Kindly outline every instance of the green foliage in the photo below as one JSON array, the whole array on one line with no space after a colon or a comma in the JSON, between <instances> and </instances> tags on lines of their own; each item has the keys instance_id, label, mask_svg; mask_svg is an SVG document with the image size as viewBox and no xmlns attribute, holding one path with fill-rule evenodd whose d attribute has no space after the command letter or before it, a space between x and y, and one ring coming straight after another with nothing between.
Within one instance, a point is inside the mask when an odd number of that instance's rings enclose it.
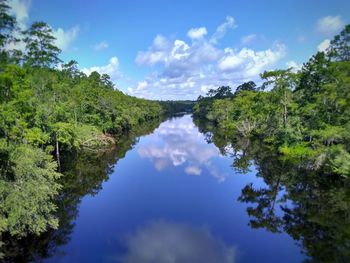
<instances>
[{"instance_id":1,"label":"green foliage","mask_svg":"<svg viewBox=\"0 0 350 263\"><path fill-rule=\"evenodd\" d=\"M43 132L40 128L36 127L31 128L33 129L28 129L24 138L30 144L34 146L41 146L47 144L49 144L48 143L50 139L49 134Z\"/></svg>"},{"instance_id":2,"label":"green foliage","mask_svg":"<svg viewBox=\"0 0 350 263\"><path fill-rule=\"evenodd\" d=\"M52 29L49 25L44 22L34 22L31 26L25 33L27 36L24 40L26 44L26 49L27 53L25 58L26 60L26 64L33 67L48 67L57 65L57 63L61 61L58 57L61 51L58 47L57 48L54 44L55 37L53 35Z\"/></svg>"},{"instance_id":3,"label":"green foliage","mask_svg":"<svg viewBox=\"0 0 350 263\"><path fill-rule=\"evenodd\" d=\"M3 48L3 47L6 43L12 39L12 32L15 28L16 24L16 19L12 16L10 14L10 8L6 0L1 0L0 3L0 47Z\"/></svg>"},{"instance_id":4,"label":"green foliage","mask_svg":"<svg viewBox=\"0 0 350 263\"><path fill-rule=\"evenodd\" d=\"M337 146L332 149L330 164L333 171L334 172L344 177L350 177L350 153L340 146Z\"/></svg>"},{"instance_id":5,"label":"green foliage","mask_svg":"<svg viewBox=\"0 0 350 263\"><path fill-rule=\"evenodd\" d=\"M250 219L250 227L255 228L264 228L272 232L285 232L300 244L303 250L310 258L310 262L348 262L350 257L349 243L350 237L350 224L349 220L350 206L349 180L345 178L336 178L315 172L307 170L307 166L302 165L298 162L292 162L282 159L263 148L252 143L248 150L247 156L253 160L259 168L257 175L262 177L266 185L257 188L250 184L243 188L239 201L252 204L246 209ZM306 149L302 146L295 146L293 151L298 147L298 156L304 159Z\"/></svg>"},{"instance_id":6,"label":"green foliage","mask_svg":"<svg viewBox=\"0 0 350 263\"><path fill-rule=\"evenodd\" d=\"M236 96L239 92L244 91L254 91L256 90L256 86L258 86L254 83L256 82L251 81L247 81L249 82L246 82L238 86L235 91L234 95Z\"/></svg>"},{"instance_id":7,"label":"green foliage","mask_svg":"<svg viewBox=\"0 0 350 263\"><path fill-rule=\"evenodd\" d=\"M326 145L330 145L336 143L341 143L343 138L345 137L348 132L345 127L335 126L325 125L324 127L317 130L312 130L310 134L315 138L313 139L318 139Z\"/></svg>"},{"instance_id":8,"label":"green foliage","mask_svg":"<svg viewBox=\"0 0 350 263\"><path fill-rule=\"evenodd\" d=\"M194 107L194 116L211 121L229 138L252 137L258 138L271 145L282 155L284 160L296 161L302 163L308 163L308 168L319 169L326 173L334 173L347 176L349 171L348 163L350 147L350 64L349 55L350 25L347 25L344 30L331 41L331 45L327 52L318 52L307 62L299 72L293 73L291 69L262 72L261 77L264 81L261 87L257 89L254 82L248 82L238 86L233 96L220 97L222 86L217 91L211 90L207 97L199 97ZM334 150L338 144L340 149ZM231 91L230 87L225 89Z\"/></svg>"},{"instance_id":9,"label":"green foliage","mask_svg":"<svg viewBox=\"0 0 350 263\"><path fill-rule=\"evenodd\" d=\"M14 36L13 37L13 32L16 28L16 21L15 17L10 14L10 8L6 0L0 0L0 66L8 61L10 54L4 49L5 45L16 40Z\"/></svg>"},{"instance_id":10,"label":"green foliage","mask_svg":"<svg viewBox=\"0 0 350 263\"><path fill-rule=\"evenodd\" d=\"M79 125L74 128L74 132L76 137L76 142L77 142L79 146L90 149L100 149L109 146L115 142L113 138L111 136L107 136L104 134L94 126L88 125Z\"/></svg>"},{"instance_id":11,"label":"green foliage","mask_svg":"<svg viewBox=\"0 0 350 263\"><path fill-rule=\"evenodd\" d=\"M300 144L290 145L285 145L281 146L279 150L283 155L287 156L288 159L296 159L300 161L301 160L306 160L311 157L315 155L315 152L309 147L307 143L298 143Z\"/></svg>"},{"instance_id":12,"label":"green foliage","mask_svg":"<svg viewBox=\"0 0 350 263\"><path fill-rule=\"evenodd\" d=\"M206 139L217 146L222 154L232 157L232 167L242 173L248 173L252 167L257 171L255 175L262 180L263 184L248 183L241 191L238 201L249 204L246 210L249 220L249 226L254 229L262 228L274 233L285 233L295 240L304 254L308 256L307 262L348 262L350 258L350 202L349 153L345 151L344 145L334 144L329 146L321 145L315 151L309 146L312 142L302 142L281 145L278 149L272 144L267 144L255 136L230 138L220 127L202 119L194 119L200 131L205 133ZM323 159L323 169L314 169L318 164L313 161ZM340 170L332 171L335 167Z\"/></svg>"},{"instance_id":13,"label":"green foliage","mask_svg":"<svg viewBox=\"0 0 350 263\"><path fill-rule=\"evenodd\" d=\"M63 156L64 170L64 174L59 181L62 187L59 191L59 196L55 203L57 208L54 214L59 221L59 225L58 229L49 229L40 235L29 235L24 238L20 236L11 236L8 232L2 233L2 239L3 243L0 242L0 262L40 262L52 257L59 250L61 246L66 244L70 241L75 224L75 220L78 214L80 202L85 195L95 195L102 189L103 183L109 180L113 167L138 142L138 138L152 132L160 124L160 120L154 119L139 125L129 132L118 137L118 143L117 147L98 148L97 150L86 150L75 152L71 152ZM98 136L102 134L96 127L85 125L76 127L78 136L85 135L85 138L90 138L92 134ZM0 165L2 160L0 157Z\"/></svg>"},{"instance_id":14,"label":"green foliage","mask_svg":"<svg viewBox=\"0 0 350 263\"><path fill-rule=\"evenodd\" d=\"M52 214L55 210L55 206L53 202L55 196L58 192L59 186L56 181L61 174L56 172L56 164L50 155L48 155L41 150L27 145L8 145L4 140L0 140L0 149L2 157L6 156L6 162L1 164L0 197L1 201L0 208L0 225L2 231L7 230L13 235L25 235L28 233L33 233L38 234L50 227L58 227L57 219Z\"/></svg>"},{"instance_id":15,"label":"green foliage","mask_svg":"<svg viewBox=\"0 0 350 263\"><path fill-rule=\"evenodd\" d=\"M17 53L18 59L12 59L13 53L4 49L5 44L15 41L14 33L16 22L5 0L0 0L0 168L0 236L4 233L16 236L25 236L29 234L38 234L58 225L58 219L54 217L55 207L54 202L60 190L57 180L60 174L55 171L61 169L61 160L65 153L72 152L83 147L100 147L114 142L113 136L117 136L134 129L139 125L159 118L163 114L163 109L159 102L140 99L128 96L117 90L108 75L92 72L88 77L78 69L76 60L65 63L58 69L60 49L55 46L52 28L44 22L34 22L26 32L23 40L26 45L24 54Z\"/></svg>"},{"instance_id":16,"label":"green foliage","mask_svg":"<svg viewBox=\"0 0 350 263\"><path fill-rule=\"evenodd\" d=\"M222 86L216 89L217 90L211 89L207 92L207 96L212 98L219 99L230 97L234 96L233 95L231 89L231 87L227 86Z\"/></svg>"},{"instance_id":17,"label":"green foliage","mask_svg":"<svg viewBox=\"0 0 350 263\"><path fill-rule=\"evenodd\" d=\"M59 143L64 145L69 149L80 146L78 145L77 145L75 140L74 125L70 123L58 122L57 122L52 125L52 130L55 135L55 138Z\"/></svg>"},{"instance_id":18,"label":"green foliage","mask_svg":"<svg viewBox=\"0 0 350 263\"><path fill-rule=\"evenodd\" d=\"M339 35L336 35L334 38L331 42L331 46L329 51L331 58L336 60L343 61L350 61L350 25L346 25Z\"/></svg>"},{"instance_id":19,"label":"green foliage","mask_svg":"<svg viewBox=\"0 0 350 263\"><path fill-rule=\"evenodd\" d=\"M172 114L183 113L187 112L188 113L193 111L193 107L195 102L193 101L185 100L187 101L159 101L159 103L162 107L165 114L172 115Z\"/></svg>"}]
</instances>

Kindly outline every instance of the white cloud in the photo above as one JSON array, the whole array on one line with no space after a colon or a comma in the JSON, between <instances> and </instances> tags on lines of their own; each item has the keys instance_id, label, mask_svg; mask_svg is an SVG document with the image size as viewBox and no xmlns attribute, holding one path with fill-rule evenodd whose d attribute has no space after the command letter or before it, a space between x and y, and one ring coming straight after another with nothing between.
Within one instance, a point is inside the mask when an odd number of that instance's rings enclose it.
<instances>
[{"instance_id":1,"label":"white cloud","mask_svg":"<svg viewBox=\"0 0 350 263\"><path fill-rule=\"evenodd\" d=\"M142 81L138 82L135 88L130 88L130 87L127 89L128 93L132 94L133 93L142 93L143 90L147 89L148 85L148 82L145 80L146 81Z\"/></svg>"},{"instance_id":2,"label":"white cloud","mask_svg":"<svg viewBox=\"0 0 350 263\"><path fill-rule=\"evenodd\" d=\"M228 16L227 15L226 20L224 23L217 27L216 31L213 35L210 40L211 43L216 44L220 38L222 38L226 33L228 29L233 29L237 27L237 25L235 22L234 18L230 16Z\"/></svg>"},{"instance_id":3,"label":"white cloud","mask_svg":"<svg viewBox=\"0 0 350 263\"><path fill-rule=\"evenodd\" d=\"M233 88L246 81L260 81L259 75L262 71L271 69L286 55L286 46L280 43L276 43L270 48L263 50L255 50L245 47L238 49L231 47L222 49L217 47L217 42L228 28L235 28L234 18L228 17L224 23L218 27L213 37L204 36L198 41L190 41L189 43L180 39L167 38L160 35L156 36L148 50L138 52L135 61L138 65L151 66L157 66L155 71L145 77L143 81L147 81L147 87L140 89L138 82L128 88L128 93L135 96L154 99L195 99L200 95L205 94L209 89L224 85L229 85Z\"/></svg>"},{"instance_id":4,"label":"white cloud","mask_svg":"<svg viewBox=\"0 0 350 263\"><path fill-rule=\"evenodd\" d=\"M154 40L153 43L154 46L156 50L162 50L166 49L166 48L168 44L167 40L164 36L160 35L157 35Z\"/></svg>"},{"instance_id":5,"label":"white cloud","mask_svg":"<svg viewBox=\"0 0 350 263\"><path fill-rule=\"evenodd\" d=\"M201 174L202 172L202 171L199 167L195 166L187 166L185 170L186 174L193 175L197 175L197 176Z\"/></svg>"},{"instance_id":6,"label":"white cloud","mask_svg":"<svg viewBox=\"0 0 350 263\"><path fill-rule=\"evenodd\" d=\"M18 27L19 30L16 30L13 34L16 39L21 39L25 36L20 32L26 29L26 24L29 17L29 12L31 5L31 0L10 0L8 3L11 9L11 15L14 15L16 19ZM11 50L19 50L23 52L25 51L25 48L26 44L21 40L19 41L7 43L7 44L4 49Z\"/></svg>"},{"instance_id":7,"label":"white cloud","mask_svg":"<svg viewBox=\"0 0 350 263\"><path fill-rule=\"evenodd\" d=\"M142 51L137 54L135 61L138 65L153 65L161 62L165 62L167 54L166 55L169 45L168 40L164 37L161 35L157 35L153 41L153 43L151 47L150 47L148 51Z\"/></svg>"},{"instance_id":8,"label":"white cloud","mask_svg":"<svg viewBox=\"0 0 350 263\"><path fill-rule=\"evenodd\" d=\"M330 39L326 39L322 41L317 47L318 51L321 52L325 52L330 45L330 41L331 43Z\"/></svg>"},{"instance_id":9,"label":"white cloud","mask_svg":"<svg viewBox=\"0 0 350 263\"><path fill-rule=\"evenodd\" d=\"M106 41L101 41L103 42L98 43L95 45L93 47L95 51L99 51L105 49L106 49L110 46L109 45Z\"/></svg>"},{"instance_id":10,"label":"white cloud","mask_svg":"<svg viewBox=\"0 0 350 263\"><path fill-rule=\"evenodd\" d=\"M201 27L199 28L193 28L189 30L187 34L189 38L194 39L199 39L203 37L207 34L207 29L205 27Z\"/></svg>"},{"instance_id":11,"label":"white cloud","mask_svg":"<svg viewBox=\"0 0 350 263\"><path fill-rule=\"evenodd\" d=\"M301 69L302 68L302 64L299 64L292 60L287 62L286 61L286 65L288 69L291 68L293 73L294 71L295 73Z\"/></svg>"},{"instance_id":12,"label":"white cloud","mask_svg":"<svg viewBox=\"0 0 350 263\"><path fill-rule=\"evenodd\" d=\"M12 8L12 12L15 16L19 26L22 30L25 29L27 20L29 16L29 10L31 6L31 0L10 0L8 3L11 8Z\"/></svg>"},{"instance_id":13,"label":"white cloud","mask_svg":"<svg viewBox=\"0 0 350 263\"><path fill-rule=\"evenodd\" d=\"M10 51L12 50L16 50L24 52L26 47L26 45L24 41L20 41L16 42L11 42L7 44L6 43L5 49ZM20 35L16 35L17 38Z\"/></svg>"},{"instance_id":14,"label":"white cloud","mask_svg":"<svg viewBox=\"0 0 350 263\"><path fill-rule=\"evenodd\" d=\"M145 89L146 88L148 84L147 81L142 81L138 83L138 87L136 88L141 89Z\"/></svg>"},{"instance_id":15,"label":"white cloud","mask_svg":"<svg viewBox=\"0 0 350 263\"><path fill-rule=\"evenodd\" d=\"M225 54L221 59L218 64L219 70L227 72L234 72L238 70L247 77L254 77L260 73L269 66L273 65L283 57L285 56L286 51L286 47L281 44L276 44L273 48L261 51L255 51L251 49L244 48L237 52L231 49L226 49Z\"/></svg>"},{"instance_id":16,"label":"white cloud","mask_svg":"<svg viewBox=\"0 0 350 263\"><path fill-rule=\"evenodd\" d=\"M203 173L204 175L209 174L215 178L219 182L225 181L229 175L218 166L216 161L221 157L220 152L215 146L209 148L203 137L204 135L199 132L197 127L193 124L191 116L186 116L180 119L171 119L161 124L150 137L148 145L142 145L138 147L137 151L140 157L150 160L153 164L156 170L161 171L171 167L178 167L178 169L182 169L186 174L199 176Z\"/></svg>"},{"instance_id":17,"label":"white cloud","mask_svg":"<svg viewBox=\"0 0 350 263\"><path fill-rule=\"evenodd\" d=\"M66 51L74 40L77 38L79 31L80 30L78 25L77 25L65 31L64 29L60 28L56 29L52 28L52 33L55 38L54 44L63 51ZM25 42L21 40L21 41L9 43L6 48L6 49L10 50L17 49L15 50L20 50L24 52L26 46ZM23 39L23 35L19 32L15 32L15 36L19 39ZM25 24L21 26L25 27Z\"/></svg>"},{"instance_id":18,"label":"white cloud","mask_svg":"<svg viewBox=\"0 0 350 263\"><path fill-rule=\"evenodd\" d=\"M171 51L171 57L175 59L176 60L186 59L190 54L188 51L189 51L189 45L187 44L183 41L179 40L175 40L174 43L174 45Z\"/></svg>"},{"instance_id":19,"label":"white cloud","mask_svg":"<svg viewBox=\"0 0 350 263\"><path fill-rule=\"evenodd\" d=\"M65 31L63 28L53 29L53 35L56 39L55 41L55 45L63 51L66 51L71 43L75 40L78 35L80 29L78 25L77 25Z\"/></svg>"},{"instance_id":20,"label":"white cloud","mask_svg":"<svg viewBox=\"0 0 350 263\"><path fill-rule=\"evenodd\" d=\"M160 220L150 222L140 227L133 233L128 234L123 240L126 248L124 253L120 256L116 257L118 262L126 263L135 262L213 262L232 263L236 262L237 249L236 247L225 243L219 238L215 236L204 226L197 227L186 224L169 222Z\"/></svg>"},{"instance_id":21,"label":"white cloud","mask_svg":"<svg viewBox=\"0 0 350 263\"><path fill-rule=\"evenodd\" d=\"M116 84L116 81L122 77L122 75L119 68L119 62L118 58L114 56L115 57L110 58L109 62L107 65L103 66L95 66L88 68L84 68L80 70L87 75L89 75L94 71L96 71L101 74L108 74L113 82Z\"/></svg>"},{"instance_id":22,"label":"white cloud","mask_svg":"<svg viewBox=\"0 0 350 263\"><path fill-rule=\"evenodd\" d=\"M17 23L20 30L14 32L14 36L19 39L23 38L21 31L26 30L28 26L27 25L28 20L29 16L29 12L31 5L31 0L10 0L8 3L12 10L12 13L16 18ZM78 35L80 29L78 25L77 25L67 30L61 28L53 29L52 27L53 35L56 39L54 44L63 51L67 50L70 44L75 40ZM21 39L21 41L10 43L6 46L6 49L11 50L15 49L23 51L25 50L25 44Z\"/></svg>"},{"instance_id":23,"label":"white cloud","mask_svg":"<svg viewBox=\"0 0 350 263\"><path fill-rule=\"evenodd\" d=\"M257 36L255 35L257 34L252 34L244 36L241 38L241 43L244 44L249 44L255 40Z\"/></svg>"},{"instance_id":24,"label":"white cloud","mask_svg":"<svg viewBox=\"0 0 350 263\"><path fill-rule=\"evenodd\" d=\"M345 23L342 20L340 16L327 16L318 20L316 25L317 31L323 34L329 35L330 34L335 34L340 32Z\"/></svg>"}]
</instances>

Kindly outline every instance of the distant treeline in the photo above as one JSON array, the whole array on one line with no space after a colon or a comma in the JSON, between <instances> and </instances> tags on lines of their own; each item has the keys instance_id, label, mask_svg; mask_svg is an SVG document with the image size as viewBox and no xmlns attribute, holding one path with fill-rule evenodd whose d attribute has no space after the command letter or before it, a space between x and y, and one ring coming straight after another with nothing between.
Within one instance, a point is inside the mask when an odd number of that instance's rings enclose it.
<instances>
[{"instance_id":1,"label":"distant treeline","mask_svg":"<svg viewBox=\"0 0 350 263\"><path fill-rule=\"evenodd\" d=\"M180 100L176 101L158 101L160 105L161 105L163 109L165 114L170 115L168 114L181 113L190 113L193 111L193 107L195 103L195 101L185 100L183 101Z\"/></svg>"},{"instance_id":2,"label":"distant treeline","mask_svg":"<svg viewBox=\"0 0 350 263\"><path fill-rule=\"evenodd\" d=\"M326 52L318 52L297 72L293 72L292 69L263 72L260 77L265 81L259 87L251 81L238 86L233 94L230 87L221 87L216 90L210 90L206 97L199 97L194 108L194 115L198 118L211 121L219 130L221 134L234 140L239 137L252 137L260 139L280 153L281 157L300 164L309 169L321 171L328 174L336 174L345 177L350 177L350 49L349 45L350 37L350 25L347 25L341 33L335 36Z\"/></svg>"}]
</instances>

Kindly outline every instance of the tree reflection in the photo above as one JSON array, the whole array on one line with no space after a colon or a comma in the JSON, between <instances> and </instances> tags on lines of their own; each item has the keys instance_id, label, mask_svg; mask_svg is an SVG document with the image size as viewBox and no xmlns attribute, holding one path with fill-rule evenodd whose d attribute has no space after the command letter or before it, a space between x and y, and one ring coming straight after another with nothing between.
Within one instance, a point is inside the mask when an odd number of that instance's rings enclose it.
<instances>
[{"instance_id":1,"label":"tree reflection","mask_svg":"<svg viewBox=\"0 0 350 263\"><path fill-rule=\"evenodd\" d=\"M64 174L60 183L63 187L57 199L56 204L58 208L56 216L59 220L59 229L52 229L39 236L31 235L21 238L12 237L6 232L2 237L3 244L0 251L5 255L2 262L39 262L45 259L63 252L59 251L60 247L68 243L75 225L75 219L77 218L79 205L83 197L87 195L96 195L102 188L102 183L108 180L115 164L125 156L126 152L130 150L137 142L139 137L150 133L159 126L160 120L139 126L129 133L124 135L118 139L117 147L100 151L84 151L74 154L66 155L63 162Z\"/></svg>"},{"instance_id":2,"label":"tree reflection","mask_svg":"<svg viewBox=\"0 0 350 263\"><path fill-rule=\"evenodd\" d=\"M274 233L285 232L300 244L302 251L309 256L308 262L350 262L350 180L320 173L310 170L305 164L285 161L267 146L258 141L241 140L237 138L230 141L212 128L203 126L199 128L202 132L211 134L211 141L218 147L222 153L232 156L233 160L232 166L242 172L247 172L249 168L253 163L257 170L256 176L262 178L267 186L258 189L251 183L244 187L238 200L252 205L246 209L250 219L249 225L253 228L264 228ZM197 125L202 123L196 121Z\"/></svg>"}]
</instances>

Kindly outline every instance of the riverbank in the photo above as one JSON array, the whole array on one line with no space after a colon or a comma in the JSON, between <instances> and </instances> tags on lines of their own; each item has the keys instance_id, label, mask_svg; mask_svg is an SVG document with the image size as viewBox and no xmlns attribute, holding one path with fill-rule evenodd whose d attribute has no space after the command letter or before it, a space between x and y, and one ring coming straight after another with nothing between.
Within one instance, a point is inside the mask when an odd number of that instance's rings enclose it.
<instances>
[{"instance_id":1,"label":"riverbank","mask_svg":"<svg viewBox=\"0 0 350 263\"><path fill-rule=\"evenodd\" d=\"M79 148L83 149L100 150L113 145L116 145L116 139L113 135L109 134L105 134L97 128L93 126L86 125L82 125L75 128L76 129L77 139L79 146Z\"/></svg>"},{"instance_id":2,"label":"riverbank","mask_svg":"<svg viewBox=\"0 0 350 263\"><path fill-rule=\"evenodd\" d=\"M166 246L172 252L173 245L168 243L170 239L162 240L163 236L184 238L181 242L187 242L189 235L179 236L172 233L200 233L199 229L208 229L197 240L205 240L218 234L220 246L224 243L228 248L239 246L243 262L253 262L269 253L271 262L277 262L282 258L287 258L287 262L299 262L307 256L321 262L325 258L329 258L328 262L344 262L347 257L348 224L349 182L344 179L339 180L306 170L298 164L281 159L279 153L261 141L242 137L232 140L206 120L200 122L189 115L155 120L136 126L130 131L117 137L115 147L107 147L100 151L81 150L62 156L63 174L59 181L61 188L55 202L57 209L54 213L59 222L58 229L51 228L40 235L30 235L20 238L6 234L3 249L7 262L31 262L34 257L44 262L62 261L67 262L109 262L111 252L123 257L129 243L116 238L142 233L148 242L154 240ZM259 240L266 245L257 247L251 240ZM76 249L88 252L81 254L71 253ZM195 256L194 250L189 250L188 257ZM208 192L213 197L208 203Z\"/></svg>"}]
</instances>

